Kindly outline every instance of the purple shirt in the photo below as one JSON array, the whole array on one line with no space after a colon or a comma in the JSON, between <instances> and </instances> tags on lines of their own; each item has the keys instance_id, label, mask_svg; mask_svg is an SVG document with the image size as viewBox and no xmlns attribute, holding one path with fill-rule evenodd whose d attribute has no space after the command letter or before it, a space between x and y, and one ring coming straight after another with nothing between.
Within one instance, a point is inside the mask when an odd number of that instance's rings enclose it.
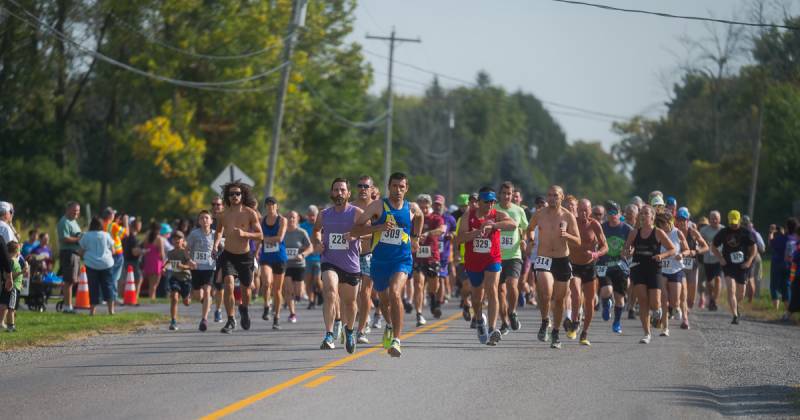
<instances>
[{"instance_id":1,"label":"purple shirt","mask_svg":"<svg viewBox=\"0 0 800 420\"><path fill-rule=\"evenodd\" d=\"M320 215L322 218L322 230L323 252L321 258L321 262L331 264L348 273L360 273L360 240L355 240L351 241L349 235L354 225L357 209L357 207L348 203L343 211L338 212L335 207L330 207L322 211Z\"/></svg>"}]
</instances>

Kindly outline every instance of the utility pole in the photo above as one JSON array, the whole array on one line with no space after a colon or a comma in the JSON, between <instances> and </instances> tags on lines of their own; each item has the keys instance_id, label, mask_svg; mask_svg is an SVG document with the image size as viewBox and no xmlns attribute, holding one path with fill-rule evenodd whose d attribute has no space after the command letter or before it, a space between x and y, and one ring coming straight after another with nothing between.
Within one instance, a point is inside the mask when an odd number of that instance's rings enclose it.
<instances>
[{"instance_id":1,"label":"utility pole","mask_svg":"<svg viewBox=\"0 0 800 420\"><path fill-rule=\"evenodd\" d=\"M453 137L455 125L455 118L454 113L451 109L449 112L448 125L449 128L448 133L448 151L447 174L448 196L449 203L454 203L455 201L453 186L454 182L453 171L453 163L454 159L453 152Z\"/></svg>"},{"instance_id":2,"label":"utility pole","mask_svg":"<svg viewBox=\"0 0 800 420\"><path fill-rule=\"evenodd\" d=\"M760 103L758 111L759 113L759 118L756 138L754 143L753 162L750 191L748 203L748 214L752 220L755 220L754 212L758 178L762 138L764 114L763 98Z\"/></svg>"},{"instance_id":3,"label":"utility pole","mask_svg":"<svg viewBox=\"0 0 800 420\"><path fill-rule=\"evenodd\" d=\"M389 41L389 63L388 76L387 99L387 115L385 139L384 174L384 186L388 185L389 177L391 173L392 134L393 116L393 98L392 89L393 59L395 42L410 42L421 43L421 38L413 39L396 37L394 27L392 27L392 31L390 36L372 36L368 34L366 36L367 39L374 39L378 40Z\"/></svg>"},{"instance_id":4,"label":"utility pole","mask_svg":"<svg viewBox=\"0 0 800 420\"><path fill-rule=\"evenodd\" d=\"M291 70L291 58L298 33L299 28L303 28L307 7L307 0L293 0L291 21L288 29L289 35L282 54L283 59L282 62L287 63L283 68L281 74L280 86L278 92L276 102L276 108L274 116L271 148L268 160L267 177L267 183L265 189L265 197L273 195L273 191L282 123L283 118L285 97Z\"/></svg>"}]
</instances>

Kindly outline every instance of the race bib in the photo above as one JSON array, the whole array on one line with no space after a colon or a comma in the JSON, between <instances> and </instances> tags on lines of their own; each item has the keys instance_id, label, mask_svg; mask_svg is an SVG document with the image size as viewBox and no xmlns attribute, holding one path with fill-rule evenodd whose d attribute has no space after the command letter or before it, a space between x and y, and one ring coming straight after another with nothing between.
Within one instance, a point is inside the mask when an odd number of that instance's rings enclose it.
<instances>
[{"instance_id":1,"label":"race bib","mask_svg":"<svg viewBox=\"0 0 800 420\"><path fill-rule=\"evenodd\" d=\"M195 251L193 254L193 260L196 261L208 261L212 258L210 258L210 253L208 252Z\"/></svg>"},{"instance_id":2,"label":"race bib","mask_svg":"<svg viewBox=\"0 0 800 420\"><path fill-rule=\"evenodd\" d=\"M662 262L660 264L662 270L670 270L674 269L674 266L675 260L671 257L660 261Z\"/></svg>"},{"instance_id":3,"label":"race bib","mask_svg":"<svg viewBox=\"0 0 800 420\"><path fill-rule=\"evenodd\" d=\"M344 233L330 233L329 238L328 249L333 250L345 250L349 248L348 241Z\"/></svg>"},{"instance_id":4,"label":"race bib","mask_svg":"<svg viewBox=\"0 0 800 420\"><path fill-rule=\"evenodd\" d=\"M279 244L277 243L271 244L264 241L262 251L265 253L274 253L279 251Z\"/></svg>"},{"instance_id":5,"label":"race bib","mask_svg":"<svg viewBox=\"0 0 800 420\"><path fill-rule=\"evenodd\" d=\"M167 263L168 270L173 271L179 271L181 270L178 265L182 262L179 260L169 260Z\"/></svg>"},{"instance_id":6,"label":"race bib","mask_svg":"<svg viewBox=\"0 0 800 420\"><path fill-rule=\"evenodd\" d=\"M477 238L473 240L473 251L476 253L489 253L491 249L491 240L487 238Z\"/></svg>"},{"instance_id":7,"label":"race bib","mask_svg":"<svg viewBox=\"0 0 800 420\"><path fill-rule=\"evenodd\" d=\"M420 246L417 252L417 258L429 258L432 256L431 247L429 246Z\"/></svg>"},{"instance_id":8,"label":"race bib","mask_svg":"<svg viewBox=\"0 0 800 420\"><path fill-rule=\"evenodd\" d=\"M740 251L735 252L730 254L730 259L732 263L739 264L743 263L745 259L744 257L744 253Z\"/></svg>"},{"instance_id":9,"label":"race bib","mask_svg":"<svg viewBox=\"0 0 800 420\"><path fill-rule=\"evenodd\" d=\"M608 267L605 265L596 265L596 273L597 277L606 277L607 269Z\"/></svg>"},{"instance_id":10,"label":"race bib","mask_svg":"<svg viewBox=\"0 0 800 420\"><path fill-rule=\"evenodd\" d=\"M685 269L692 270L694 267L695 258L689 257L683 259L683 264L685 268Z\"/></svg>"},{"instance_id":11,"label":"race bib","mask_svg":"<svg viewBox=\"0 0 800 420\"><path fill-rule=\"evenodd\" d=\"M402 230L399 228L394 228L383 231L381 235L380 242L392 245L400 245L402 242Z\"/></svg>"},{"instance_id":12,"label":"race bib","mask_svg":"<svg viewBox=\"0 0 800 420\"><path fill-rule=\"evenodd\" d=\"M444 253L444 241L439 240L441 241L438 243L438 247L440 255Z\"/></svg>"},{"instance_id":13,"label":"race bib","mask_svg":"<svg viewBox=\"0 0 800 420\"><path fill-rule=\"evenodd\" d=\"M286 251L287 257L290 258L295 258L297 257L299 253L299 249L297 248L287 248Z\"/></svg>"},{"instance_id":14,"label":"race bib","mask_svg":"<svg viewBox=\"0 0 800 420\"><path fill-rule=\"evenodd\" d=\"M514 240L513 236L502 236L500 237L501 241L501 249L507 250L512 249L514 244Z\"/></svg>"},{"instance_id":15,"label":"race bib","mask_svg":"<svg viewBox=\"0 0 800 420\"><path fill-rule=\"evenodd\" d=\"M537 256L535 260L534 261L534 269L549 271L551 270L552 260L552 258L548 257L541 256Z\"/></svg>"}]
</instances>

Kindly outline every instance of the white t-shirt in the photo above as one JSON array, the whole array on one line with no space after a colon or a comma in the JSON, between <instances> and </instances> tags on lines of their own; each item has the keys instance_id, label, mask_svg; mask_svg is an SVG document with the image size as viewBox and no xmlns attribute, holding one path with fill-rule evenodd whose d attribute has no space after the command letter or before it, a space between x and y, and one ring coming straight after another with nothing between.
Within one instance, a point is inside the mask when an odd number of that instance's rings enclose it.
<instances>
[{"instance_id":1,"label":"white t-shirt","mask_svg":"<svg viewBox=\"0 0 800 420\"><path fill-rule=\"evenodd\" d=\"M7 222L0 220L0 234L4 239L6 243L13 242L11 241L17 242L21 244L19 239L17 236L15 230Z\"/></svg>"}]
</instances>

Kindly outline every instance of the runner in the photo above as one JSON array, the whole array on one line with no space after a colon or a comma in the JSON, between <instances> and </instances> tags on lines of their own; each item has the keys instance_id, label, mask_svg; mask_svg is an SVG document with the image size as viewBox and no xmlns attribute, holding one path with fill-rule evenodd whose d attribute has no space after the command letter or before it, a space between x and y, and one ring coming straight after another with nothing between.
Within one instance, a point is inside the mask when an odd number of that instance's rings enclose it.
<instances>
[{"instance_id":1,"label":"runner","mask_svg":"<svg viewBox=\"0 0 800 420\"><path fill-rule=\"evenodd\" d=\"M228 320L220 332L230 334L235 328L236 324L235 317L234 282L237 278L243 290L242 305L239 307L243 329L249 329L250 323L248 308L250 300L250 287L253 276L253 260L249 240L262 240L263 236L257 212L245 206L245 202L250 199L250 186L237 181L226 184L223 188L225 209L218 215L218 229L215 235L214 249L218 248L224 235L225 240L221 260L224 286L223 293L223 298Z\"/></svg>"},{"instance_id":2,"label":"runner","mask_svg":"<svg viewBox=\"0 0 800 420\"><path fill-rule=\"evenodd\" d=\"M186 247L186 242L182 231L177 230L169 237L174 247L174 248L167 253L166 276L168 280L170 300L170 312L171 320L169 326L169 330L174 331L178 330L176 319L178 312L178 304L181 299L184 305L188 307L191 303L191 299L190 295L192 286L191 281L191 270L195 270L197 267Z\"/></svg>"},{"instance_id":3,"label":"runner","mask_svg":"<svg viewBox=\"0 0 800 420\"><path fill-rule=\"evenodd\" d=\"M222 304L223 286L222 265L221 258L224 245L224 237L221 244L214 248L215 267L214 280L212 283L215 309L214 314L214 322L218 323L222 322L221 306ZM211 227L215 232L219 230L218 223L218 219L224 209L224 204L221 197L215 196L211 202L211 212L213 221Z\"/></svg>"},{"instance_id":4,"label":"runner","mask_svg":"<svg viewBox=\"0 0 800 420\"><path fill-rule=\"evenodd\" d=\"M456 266L456 276L459 283L461 292L460 294L461 300L460 305L462 309L462 314L465 321L470 322L470 328L475 329L477 324L477 319L471 312L472 308L470 296L471 296L471 287L464 266L464 260L465 248L464 244L455 244L454 241L450 244L455 248L453 251L453 256ZM459 209L453 215L456 219L456 232L458 231L463 215L473 208L477 208L477 194L461 194L459 197Z\"/></svg>"},{"instance_id":5,"label":"runner","mask_svg":"<svg viewBox=\"0 0 800 420\"><path fill-rule=\"evenodd\" d=\"M625 303L625 299L630 272L627 262L622 257L622 252L626 241L633 228L629 224L621 222L620 207L616 202L608 201L605 206L607 213L607 221L601 225L608 245L608 251L600 260L596 268L600 289L600 297L602 304L602 317L607 322L610 317L611 298L613 290L614 320L612 324L612 331L618 334L622 334L621 316Z\"/></svg>"},{"instance_id":6,"label":"runner","mask_svg":"<svg viewBox=\"0 0 800 420\"><path fill-rule=\"evenodd\" d=\"M707 244L697 229L691 224L689 211L686 207L682 207L677 210L677 218L675 224L686 239L688 247L688 252L683 259L684 271L686 279L686 284L681 293L681 306L683 318L681 325L681 329L689 329L689 310L694 308L698 283L699 266L697 257L709 249Z\"/></svg>"},{"instance_id":7,"label":"runner","mask_svg":"<svg viewBox=\"0 0 800 420\"><path fill-rule=\"evenodd\" d=\"M325 329L325 335L320 349L334 349L336 334L334 327L335 322L345 324L344 332L345 346L348 353L355 353L356 341L354 332L359 282L361 278L359 235L354 233L354 224L363 213L361 209L349 203L350 193L348 180L337 177L331 184L330 197L334 204L320 213L314 227L313 241L321 256L321 265L324 296L323 310ZM337 303L341 311L342 320L335 320Z\"/></svg>"},{"instance_id":8,"label":"runner","mask_svg":"<svg viewBox=\"0 0 800 420\"><path fill-rule=\"evenodd\" d=\"M322 300L321 265L319 252L313 251L306 259L305 280L306 291L309 301L308 310L314 310L317 304L322 304ZM316 205L309 205L306 215L306 220L299 225L311 238L313 234L313 227L316 221L319 211Z\"/></svg>"},{"instance_id":9,"label":"runner","mask_svg":"<svg viewBox=\"0 0 800 420\"><path fill-rule=\"evenodd\" d=\"M563 326L568 339L577 339L577 330L580 328L581 314L582 309L580 300L581 292L581 282L578 277L573 276L569 283L569 291L566 297L565 304L565 314L563 322ZM565 207L577 220L578 199L570 193L564 199ZM571 258L573 257L571 254L570 263L572 264ZM573 275L574 273L574 265L573 267Z\"/></svg>"},{"instance_id":10,"label":"runner","mask_svg":"<svg viewBox=\"0 0 800 420\"><path fill-rule=\"evenodd\" d=\"M516 225L516 229L501 232L500 243L502 262L502 270L500 275L498 288L499 310L502 323L500 330L501 334L508 334L509 328L515 332L522 327L516 312L519 295L519 281L523 268L522 255L527 252L525 248L526 243L520 239L528 227L528 219L523 208L512 202L515 189L511 182L507 181L500 185L500 199L497 211L506 214Z\"/></svg>"},{"instance_id":11,"label":"runner","mask_svg":"<svg viewBox=\"0 0 800 420\"><path fill-rule=\"evenodd\" d=\"M528 235L532 235L534 231L538 226L538 239L539 243L533 269L537 272L538 299L543 320L538 335L539 341L547 341L548 329L552 327L552 333L550 334L551 348L560 349L559 328L563 316L565 300L569 283L572 277L572 270L569 260L569 252L568 241L574 246L580 246L581 242L576 220L572 213L561 206L564 199L564 191L560 186L554 185L547 190L547 200L548 206L536 212L531 219L528 228ZM550 309L551 297L555 300L553 311L553 325L550 324Z\"/></svg>"},{"instance_id":12,"label":"runner","mask_svg":"<svg viewBox=\"0 0 800 420\"><path fill-rule=\"evenodd\" d=\"M264 301L262 319L267 320L270 310L269 299L271 294L273 305L273 330L280 330L280 312L282 304L284 275L288 260L284 239L287 229L287 219L279 214L277 200L273 197L268 197L264 200L265 214L261 221L261 229L264 237L260 247L259 260Z\"/></svg>"},{"instance_id":13,"label":"runner","mask_svg":"<svg viewBox=\"0 0 800 420\"><path fill-rule=\"evenodd\" d=\"M191 273L192 288L196 298L202 303L201 316L201 320L199 326L199 331L206 331L208 322L207 320L211 304L211 286L213 282L216 267L213 247L215 231L211 229L212 218L210 212L202 209L197 218L198 227L193 230L189 235L187 239L189 254L195 266Z\"/></svg>"},{"instance_id":14,"label":"runner","mask_svg":"<svg viewBox=\"0 0 800 420\"><path fill-rule=\"evenodd\" d=\"M357 342L360 344L369 344L367 336L369 326L368 324L372 301L371 297L373 289L373 284L370 274L370 265L372 257L371 244L371 239L370 235L361 236L360 253L361 286L358 292L358 315ZM358 197L354 203L354 205L364 211L374 201L372 197L374 186L373 178L367 175L360 176L358 186Z\"/></svg>"},{"instance_id":15,"label":"runner","mask_svg":"<svg viewBox=\"0 0 800 420\"><path fill-rule=\"evenodd\" d=\"M686 240L682 233L673 224L672 213L668 211L657 215L655 223L657 227L666 233L676 251L675 255L661 261L661 272L659 276L659 286L661 290L661 307L669 309L662 312L661 317L658 321L661 329L660 336L669 337L669 319L673 317L676 309L680 312L680 296L685 283L683 259L691 254ZM660 252L664 253L668 249L662 245Z\"/></svg>"},{"instance_id":16,"label":"runner","mask_svg":"<svg viewBox=\"0 0 800 420\"><path fill-rule=\"evenodd\" d=\"M639 313L642 326L645 334L639 343L649 344L651 340L651 318L660 319L662 315L660 290L658 282L658 272L661 261L675 255L676 249L665 232L655 226L655 209L649 205L645 205L640 209L638 227L630 232L624 247L623 256L632 258L630 275L640 308ZM660 245L667 249L667 252L659 253Z\"/></svg>"},{"instance_id":17,"label":"runner","mask_svg":"<svg viewBox=\"0 0 800 420\"><path fill-rule=\"evenodd\" d=\"M716 253L712 250L703 254L704 269L706 278L706 287L709 298L708 307L708 311L716 311L721 289L721 265ZM714 239L725 226L720 224L721 216L718 211L714 210L710 212L708 217L709 225L703 227L699 230L703 238L709 245L713 244Z\"/></svg>"},{"instance_id":18,"label":"runner","mask_svg":"<svg viewBox=\"0 0 800 420\"><path fill-rule=\"evenodd\" d=\"M720 262L722 269L727 281L729 306L733 317L731 324L738 325L740 314L738 307L738 302L743 300L745 291L748 274L757 253L755 239L750 231L740 226L741 216L737 210L731 210L728 214L728 220L729 226L721 229L719 233L714 237L711 250Z\"/></svg>"},{"instance_id":19,"label":"runner","mask_svg":"<svg viewBox=\"0 0 800 420\"><path fill-rule=\"evenodd\" d=\"M635 195L633 202L625 207L624 219L632 229L636 229L640 227L639 218L639 211L644 205L642 199ZM633 283L629 281L629 284L627 292L628 300L628 319L632 320L636 318L636 313L635 308L638 304L637 300L637 296L635 292ZM629 255L625 260L628 268L630 267L632 261ZM630 269L628 274L630 278Z\"/></svg>"},{"instance_id":20,"label":"runner","mask_svg":"<svg viewBox=\"0 0 800 420\"><path fill-rule=\"evenodd\" d=\"M443 234L445 229L442 217L431 209L432 200L429 194L420 194L416 201L424 217L423 228L419 241L420 245L414 256L413 270L414 288L413 304L416 310L416 327L425 325L426 321L422 314L424 299L425 285L427 281L430 308L433 316L438 319L442 314L438 297L440 260L439 237Z\"/></svg>"},{"instance_id":21,"label":"runner","mask_svg":"<svg viewBox=\"0 0 800 420\"><path fill-rule=\"evenodd\" d=\"M537 296L539 296L539 290L540 284L538 280L539 276L535 270L531 269L534 261L538 254L539 238L538 226L532 230L526 231L525 235L528 245L526 246L527 254L526 263L524 269L528 273L526 277L529 289L529 293L525 300L530 304L537 305ZM533 214L548 206L546 199L542 196L537 196L535 200L535 207ZM549 316L547 313L541 313L543 319ZM552 284L547 295L552 295ZM544 309L539 305L540 312Z\"/></svg>"},{"instance_id":22,"label":"runner","mask_svg":"<svg viewBox=\"0 0 800 420\"><path fill-rule=\"evenodd\" d=\"M443 232L439 239L440 270L439 273L439 287L437 296L438 302L445 302L452 294L456 288L455 282L456 278L455 268L453 264L452 240L455 236L457 221L451 214L445 211L446 206L445 201L445 197L441 195L436 195L433 199L433 211L441 216L444 222L443 228Z\"/></svg>"},{"instance_id":23,"label":"runner","mask_svg":"<svg viewBox=\"0 0 800 420\"><path fill-rule=\"evenodd\" d=\"M287 262L287 266L284 277L289 283L290 295L287 300L289 312L288 322L293 323L297 323L297 318L296 303L299 302L302 296L302 289L304 278L304 273L306 266L306 258L311 254L312 250L310 239L305 230L299 228L299 215L296 211L291 211L286 215L287 229L284 238L284 243L286 248Z\"/></svg>"},{"instance_id":24,"label":"runner","mask_svg":"<svg viewBox=\"0 0 800 420\"><path fill-rule=\"evenodd\" d=\"M502 267L502 261L500 237L502 231L510 231L517 228L516 223L505 213L499 212L494 208L497 201L496 193L489 187L484 187L479 190L479 200L477 209L472 209L465 215L467 223L461 223L454 242L465 245L464 266L472 288L472 306L474 310L477 326L477 334L481 344L495 345L501 340L501 332L495 328L499 313L498 290L498 284ZM488 327L486 316L482 311L484 295L488 301Z\"/></svg>"},{"instance_id":25,"label":"runner","mask_svg":"<svg viewBox=\"0 0 800 420\"><path fill-rule=\"evenodd\" d=\"M423 226L424 217L418 206L404 199L409 186L407 176L398 172L390 176L388 182L389 197L370 204L367 209L359 218L354 229L354 236L373 234L371 274L374 288L380 294L380 303L386 319L383 340L383 345L394 358L402 355L400 338L403 326L403 311L402 292L412 269L413 261L412 254L418 251L419 239Z\"/></svg>"},{"instance_id":26,"label":"runner","mask_svg":"<svg viewBox=\"0 0 800 420\"><path fill-rule=\"evenodd\" d=\"M608 252L608 248L605 236L600 222L592 217L592 209L591 202L587 199L581 199L578 204L576 221L580 238L580 245L569 245L569 257L574 277L580 281L582 296L578 294L577 305L583 300L583 325L579 341L581 345L591 346L591 344L587 337L595 309L595 298L597 291L597 283L595 271L595 263ZM573 326L573 334L568 333L568 338L574 338L577 322Z\"/></svg>"}]
</instances>

